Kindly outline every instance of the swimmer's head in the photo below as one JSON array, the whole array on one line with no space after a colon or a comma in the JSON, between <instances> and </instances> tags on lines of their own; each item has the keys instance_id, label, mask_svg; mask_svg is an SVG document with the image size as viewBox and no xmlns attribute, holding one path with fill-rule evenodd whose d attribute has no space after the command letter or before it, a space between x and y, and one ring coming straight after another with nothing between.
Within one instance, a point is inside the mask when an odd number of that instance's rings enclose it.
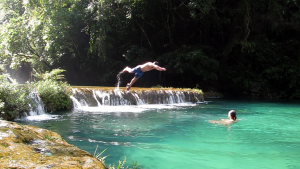
<instances>
[{"instance_id":1,"label":"swimmer's head","mask_svg":"<svg viewBox=\"0 0 300 169\"><path fill-rule=\"evenodd\" d=\"M228 113L228 118L234 120L236 120L237 116L236 118L236 111L234 110L230 110Z\"/></svg>"},{"instance_id":2,"label":"swimmer's head","mask_svg":"<svg viewBox=\"0 0 300 169\"><path fill-rule=\"evenodd\" d=\"M154 61L153 64L158 65L158 62L156 61Z\"/></svg>"}]
</instances>

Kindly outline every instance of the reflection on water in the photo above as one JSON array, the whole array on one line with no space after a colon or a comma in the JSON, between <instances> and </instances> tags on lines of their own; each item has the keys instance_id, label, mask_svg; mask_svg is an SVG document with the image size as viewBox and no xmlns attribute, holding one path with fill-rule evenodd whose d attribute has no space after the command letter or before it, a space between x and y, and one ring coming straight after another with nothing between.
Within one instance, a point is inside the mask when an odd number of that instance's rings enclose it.
<instances>
[{"instance_id":1,"label":"reflection on water","mask_svg":"<svg viewBox=\"0 0 300 169\"><path fill-rule=\"evenodd\" d=\"M132 106L110 106L84 110L79 109L68 112L59 112L18 121L23 124L28 124L52 130L60 134L68 142L93 154L98 144L98 151L106 150L103 156L109 155L106 159L106 164L118 164L118 160L123 160L126 156L127 166L136 161L139 167L148 169L159 168L165 169L182 168L231 168L300 168L299 160L300 152L300 137L298 133L300 126L300 103L290 103L251 101L215 100L209 104L199 105L189 104L179 105L154 105ZM219 120L227 117L227 112L232 109L237 110L237 118L242 120L228 127L221 125L208 123L208 120Z\"/></svg>"}]
</instances>

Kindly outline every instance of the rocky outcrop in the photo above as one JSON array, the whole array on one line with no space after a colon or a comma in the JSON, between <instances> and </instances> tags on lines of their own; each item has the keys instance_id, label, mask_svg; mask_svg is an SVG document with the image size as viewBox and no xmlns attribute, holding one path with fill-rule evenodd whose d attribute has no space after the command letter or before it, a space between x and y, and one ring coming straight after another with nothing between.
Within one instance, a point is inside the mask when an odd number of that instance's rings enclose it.
<instances>
[{"instance_id":1,"label":"rocky outcrop","mask_svg":"<svg viewBox=\"0 0 300 169\"><path fill-rule=\"evenodd\" d=\"M50 168L57 169L55 168L92 169L103 169L108 168L95 158L89 153L76 147L76 146L69 144L58 134L54 132L48 130L26 125L21 125L17 123L0 120L0 168L10 168L23 169L36 168Z\"/></svg>"}]
</instances>

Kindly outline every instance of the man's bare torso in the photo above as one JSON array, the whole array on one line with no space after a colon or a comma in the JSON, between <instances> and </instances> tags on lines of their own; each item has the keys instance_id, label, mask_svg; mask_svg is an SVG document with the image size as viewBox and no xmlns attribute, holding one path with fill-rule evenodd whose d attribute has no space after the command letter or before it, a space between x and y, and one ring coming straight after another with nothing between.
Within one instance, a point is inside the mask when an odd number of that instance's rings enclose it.
<instances>
[{"instance_id":1,"label":"man's bare torso","mask_svg":"<svg viewBox=\"0 0 300 169\"><path fill-rule=\"evenodd\" d=\"M146 63L142 65L140 65L141 70L144 72L149 71L155 69L154 64L155 63L149 62Z\"/></svg>"}]
</instances>

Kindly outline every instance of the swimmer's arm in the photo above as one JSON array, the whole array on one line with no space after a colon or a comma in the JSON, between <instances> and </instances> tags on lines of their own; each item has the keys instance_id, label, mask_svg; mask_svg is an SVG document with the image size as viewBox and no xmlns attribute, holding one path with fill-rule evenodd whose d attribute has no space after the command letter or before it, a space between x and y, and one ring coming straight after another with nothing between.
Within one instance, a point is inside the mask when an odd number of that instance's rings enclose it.
<instances>
[{"instance_id":1,"label":"swimmer's arm","mask_svg":"<svg viewBox=\"0 0 300 169\"><path fill-rule=\"evenodd\" d=\"M222 119L219 121L213 120L209 120L210 123L225 124L231 124L235 122L237 122L237 120L235 121L231 121L227 119Z\"/></svg>"},{"instance_id":2,"label":"swimmer's arm","mask_svg":"<svg viewBox=\"0 0 300 169\"><path fill-rule=\"evenodd\" d=\"M210 120L208 121L211 123L222 123L222 121Z\"/></svg>"}]
</instances>

